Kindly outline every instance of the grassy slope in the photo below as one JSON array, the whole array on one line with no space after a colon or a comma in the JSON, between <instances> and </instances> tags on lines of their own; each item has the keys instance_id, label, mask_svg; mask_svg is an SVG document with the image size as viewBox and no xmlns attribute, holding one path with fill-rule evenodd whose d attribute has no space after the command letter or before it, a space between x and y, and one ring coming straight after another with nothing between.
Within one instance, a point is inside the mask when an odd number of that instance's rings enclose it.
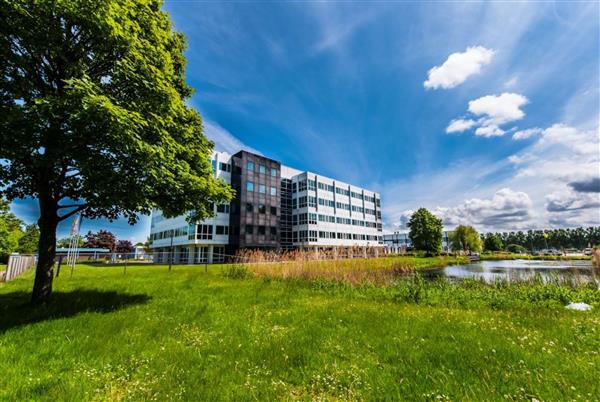
<instances>
[{"instance_id":1,"label":"grassy slope","mask_svg":"<svg viewBox=\"0 0 600 402\"><path fill-rule=\"evenodd\" d=\"M177 399L209 400L290 399L386 399L432 400L442 394L454 400L539 400L595 399L600 393L600 316L598 309L583 314L558 308L528 308L493 310L486 307L457 308L374 300L359 293L319 291L302 283L256 279L238 280L222 277L220 267L210 267L207 275L201 267L176 267L169 274L165 267L131 267L125 276L121 267L95 268L79 266L71 279L65 271L55 282L55 301L45 312L56 316L48 320L21 304L27 300L32 273L0 288L0 400Z\"/></svg>"}]
</instances>

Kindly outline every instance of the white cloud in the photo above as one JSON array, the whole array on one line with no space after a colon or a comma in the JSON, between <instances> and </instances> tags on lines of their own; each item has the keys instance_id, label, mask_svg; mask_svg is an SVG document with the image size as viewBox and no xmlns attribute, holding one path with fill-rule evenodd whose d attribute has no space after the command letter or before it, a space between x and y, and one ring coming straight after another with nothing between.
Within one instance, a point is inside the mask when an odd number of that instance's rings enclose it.
<instances>
[{"instance_id":1,"label":"white cloud","mask_svg":"<svg viewBox=\"0 0 600 402\"><path fill-rule=\"evenodd\" d=\"M520 108L530 101L524 96L514 93L503 93L499 95L489 95L470 101L468 107L468 111L473 118L463 118L452 120L446 129L446 133L457 132L461 132L476 127L475 135L485 137L503 136L507 132L499 126L522 118L526 115ZM478 116L477 120L473 119Z\"/></svg>"},{"instance_id":2,"label":"white cloud","mask_svg":"<svg viewBox=\"0 0 600 402\"><path fill-rule=\"evenodd\" d=\"M233 154L243 149L257 154L262 155L260 152L244 144L236 137L228 131L216 123L208 120L204 120L203 125L205 135L215 143L215 150L227 152Z\"/></svg>"},{"instance_id":3,"label":"white cloud","mask_svg":"<svg viewBox=\"0 0 600 402\"><path fill-rule=\"evenodd\" d=\"M492 124L493 125L482 126L477 128L474 135L486 137L500 136L504 135L505 132L496 125Z\"/></svg>"},{"instance_id":4,"label":"white cloud","mask_svg":"<svg viewBox=\"0 0 600 402\"><path fill-rule=\"evenodd\" d=\"M469 119L454 119L456 120L452 120L446 129L446 133L448 133L461 132L469 129L476 125L476 121Z\"/></svg>"},{"instance_id":5,"label":"white cloud","mask_svg":"<svg viewBox=\"0 0 600 402\"><path fill-rule=\"evenodd\" d=\"M592 208L597 210L598 215L600 222L600 198L600 194L596 193L588 193L576 192L570 189L555 192L550 194L546 198L547 201L546 208L548 212L557 212L572 211Z\"/></svg>"},{"instance_id":6,"label":"white cloud","mask_svg":"<svg viewBox=\"0 0 600 402\"><path fill-rule=\"evenodd\" d=\"M512 138L515 140L521 140L529 138L535 135L541 134L544 131L540 128L537 127L533 128L517 131L514 133Z\"/></svg>"},{"instance_id":7,"label":"white cloud","mask_svg":"<svg viewBox=\"0 0 600 402\"><path fill-rule=\"evenodd\" d=\"M475 115L484 117L483 125L499 125L524 118L525 114L520 108L529 102L525 96L514 93L503 93L500 95L488 95L469 102L468 110Z\"/></svg>"},{"instance_id":8,"label":"white cloud","mask_svg":"<svg viewBox=\"0 0 600 402\"><path fill-rule=\"evenodd\" d=\"M493 228L514 228L521 223L529 222L533 215L533 204L528 194L524 192L516 191L509 188L504 188L495 192L491 199L472 198L464 201L463 203L453 207L438 207L432 212L443 219L445 227L451 228L459 224L467 224L476 226L481 230L485 230Z\"/></svg>"},{"instance_id":9,"label":"white cloud","mask_svg":"<svg viewBox=\"0 0 600 402\"><path fill-rule=\"evenodd\" d=\"M428 89L435 89L439 88L448 89L455 87L465 81L468 77L481 72L481 67L489 64L496 51L480 46L468 47L465 52L461 52L452 53L442 65L431 68L428 72L428 78L424 83L424 87Z\"/></svg>"}]
</instances>

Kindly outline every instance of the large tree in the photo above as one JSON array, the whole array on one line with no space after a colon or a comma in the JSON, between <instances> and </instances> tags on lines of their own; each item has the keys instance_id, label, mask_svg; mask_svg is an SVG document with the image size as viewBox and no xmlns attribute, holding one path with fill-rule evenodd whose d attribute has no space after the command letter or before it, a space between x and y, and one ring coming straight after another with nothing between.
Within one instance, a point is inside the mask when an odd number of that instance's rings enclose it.
<instances>
[{"instance_id":1,"label":"large tree","mask_svg":"<svg viewBox=\"0 0 600 402\"><path fill-rule=\"evenodd\" d=\"M214 178L210 161L213 144L203 135L201 117L186 102L193 90L185 83L184 36L173 31L169 16L161 10L162 2L157 0L0 0L0 172L0 193L10 200L32 196L39 201L39 256L32 296L33 303L49 300L52 286L57 224L78 213L88 218L125 218L132 224L136 222L140 213L147 214L154 208L160 208L167 217L188 213L190 221L202 219L210 215L209 205L229 201L233 192L225 182Z\"/></svg>"},{"instance_id":2,"label":"large tree","mask_svg":"<svg viewBox=\"0 0 600 402\"><path fill-rule=\"evenodd\" d=\"M429 255L436 255L440 253L442 248L442 228L443 230L442 220L438 218L426 209L425 208L421 208L414 213L413 213L408 223L409 230L409 237L413 245L416 250L424 251Z\"/></svg>"},{"instance_id":3,"label":"large tree","mask_svg":"<svg viewBox=\"0 0 600 402\"><path fill-rule=\"evenodd\" d=\"M481 250L481 246L482 242L479 234L476 229L471 226L459 225L451 234L450 239L453 250L459 250L464 252L471 251L477 252Z\"/></svg>"}]
</instances>

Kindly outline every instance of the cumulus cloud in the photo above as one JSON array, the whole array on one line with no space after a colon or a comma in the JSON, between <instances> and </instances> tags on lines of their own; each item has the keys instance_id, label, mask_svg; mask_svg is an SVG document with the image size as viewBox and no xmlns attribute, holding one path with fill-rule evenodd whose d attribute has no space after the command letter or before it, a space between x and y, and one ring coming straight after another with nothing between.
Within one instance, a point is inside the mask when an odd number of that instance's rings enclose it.
<instances>
[{"instance_id":1,"label":"cumulus cloud","mask_svg":"<svg viewBox=\"0 0 600 402\"><path fill-rule=\"evenodd\" d=\"M515 140L523 140L542 133L543 129L536 127L534 128L533 128L517 131L513 134L512 138Z\"/></svg>"},{"instance_id":2,"label":"cumulus cloud","mask_svg":"<svg viewBox=\"0 0 600 402\"><path fill-rule=\"evenodd\" d=\"M476 121L469 119L454 119L456 120L452 120L446 129L446 133L450 133L461 132L467 130L471 128L477 124Z\"/></svg>"},{"instance_id":3,"label":"cumulus cloud","mask_svg":"<svg viewBox=\"0 0 600 402\"><path fill-rule=\"evenodd\" d=\"M592 193L600 193L600 177L595 177L587 179L578 181L573 181L568 184L573 190L577 192Z\"/></svg>"},{"instance_id":4,"label":"cumulus cloud","mask_svg":"<svg viewBox=\"0 0 600 402\"><path fill-rule=\"evenodd\" d=\"M505 133L504 130L500 129L497 125L491 124L493 125L482 126L477 128L474 135L486 137L501 136Z\"/></svg>"},{"instance_id":5,"label":"cumulus cloud","mask_svg":"<svg viewBox=\"0 0 600 402\"><path fill-rule=\"evenodd\" d=\"M468 110L475 115L484 116L483 125L499 125L524 118L525 114L520 108L530 101L525 96L514 93L503 93L500 95L489 95L473 100L469 102Z\"/></svg>"},{"instance_id":6,"label":"cumulus cloud","mask_svg":"<svg viewBox=\"0 0 600 402\"><path fill-rule=\"evenodd\" d=\"M228 131L216 123L208 120L204 120L203 125L205 135L215 143L215 151L222 151L233 154L243 149L257 154L262 155L260 152L244 144L236 137Z\"/></svg>"},{"instance_id":7,"label":"cumulus cloud","mask_svg":"<svg viewBox=\"0 0 600 402\"><path fill-rule=\"evenodd\" d=\"M474 198L466 200L460 205L452 207L439 207L434 210L435 214L442 218L446 227L451 227L460 224L469 224L477 226L481 228L494 228L515 227L520 222L526 222L530 220L533 215L533 204L528 194L523 192L513 190L509 188L504 188L499 190L489 199Z\"/></svg>"},{"instance_id":8,"label":"cumulus cloud","mask_svg":"<svg viewBox=\"0 0 600 402\"><path fill-rule=\"evenodd\" d=\"M489 95L470 101L468 105L468 111L472 118L466 119L464 118L452 120L446 130L447 133L464 131L476 127L475 135L485 137L502 136L507 132L499 126L507 123L521 119L526 115L520 108L530 102L525 96L515 93L505 93L498 95ZM517 136L527 135L522 133Z\"/></svg>"},{"instance_id":9,"label":"cumulus cloud","mask_svg":"<svg viewBox=\"0 0 600 402\"><path fill-rule=\"evenodd\" d=\"M573 211L585 209L595 209L600 208L600 195L593 193L580 193L568 190L566 191L560 191L552 193L546 197L547 202L546 206L547 212L556 212ZM597 211L600 215L600 210Z\"/></svg>"},{"instance_id":10,"label":"cumulus cloud","mask_svg":"<svg viewBox=\"0 0 600 402\"><path fill-rule=\"evenodd\" d=\"M496 51L480 46L473 47L469 47L463 52L452 53L441 66L435 66L428 71L428 78L424 83L424 87L428 89L436 89L440 88L447 89L453 88L463 83L468 77L481 72L482 67L490 63Z\"/></svg>"}]
</instances>

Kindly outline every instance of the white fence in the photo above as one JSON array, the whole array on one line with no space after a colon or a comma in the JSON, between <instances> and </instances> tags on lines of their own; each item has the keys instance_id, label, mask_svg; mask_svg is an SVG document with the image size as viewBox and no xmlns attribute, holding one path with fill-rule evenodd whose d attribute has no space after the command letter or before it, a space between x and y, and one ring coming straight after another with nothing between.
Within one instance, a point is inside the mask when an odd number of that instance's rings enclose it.
<instances>
[{"instance_id":1,"label":"white fence","mask_svg":"<svg viewBox=\"0 0 600 402\"><path fill-rule=\"evenodd\" d=\"M7 282L17 277L29 269L36 266L37 262L37 257L29 255L22 255L14 254L9 256L9 258L6 271L3 279Z\"/></svg>"}]
</instances>

